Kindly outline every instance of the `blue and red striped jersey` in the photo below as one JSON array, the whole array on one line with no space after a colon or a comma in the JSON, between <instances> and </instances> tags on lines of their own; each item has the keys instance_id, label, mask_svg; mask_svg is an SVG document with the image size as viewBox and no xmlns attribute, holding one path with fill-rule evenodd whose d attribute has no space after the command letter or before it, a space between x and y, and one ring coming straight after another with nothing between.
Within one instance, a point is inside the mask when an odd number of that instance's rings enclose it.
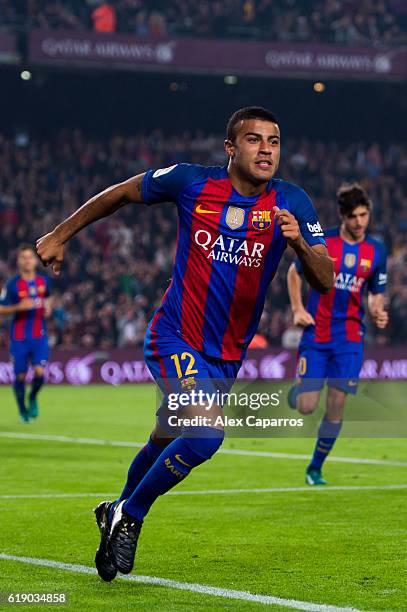
<instances>
[{"instance_id":1,"label":"blue and red striped jersey","mask_svg":"<svg viewBox=\"0 0 407 612\"><path fill-rule=\"evenodd\" d=\"M0 303L3 305L14 305L27 298L35 300L36 304L35 308L30 310L14 313L12 320L10 334L10 339L14 341L22 341L40 338L46 336L46 326L44 316L44 301L50 294L49 279L45 276L37 275L31 280L23 280L20 275L16 275L6 283L0 297Z\"/></svg>"},{"instance_id":2,"label":"blue and red striped jersey","mask_svg":"<svg viewBox=\"0 0 407 612\"><path fill-rule=\"evenodd\" d=\"M315 325L305 328L301 343L362 342L365 328L363 323L364 311L363 297L366 287L371 294L382 293L386 290L387 277L386 268L387 256L385 245L367 235L361 242L352 245L341 238L339 228L326 231L326 239L329 255L334 258L335 278L335 285L328 294L322 295L314 289L310 289L307 308L315 320ZM301 264L297 259L295 263L297 270L301 273Z\"/></svg>"},{"instance_id":3,"label":"blue and red striped jersey","mask_svg":"<svg viewBox=\"0 0 407 612\"><path fill-rule=\"evenodd\" d=\"M256 330L263 308L267 288L274 275L287 244L274 217L273 207L287 208L297 219L303 236L310 245L325 244L323 233L311 201L305 192L297 186L281 180L271 179L264 193L258 196L244 197L233 188L226 167L205 167L197 165L179 164L169 168L147 172L142 183L142 200L149 204L170 201L176 202L178 212L178 240L172 281L152 322L151 334L157 333L169 326L195 349L211 357L226 360L241 360Z\"/></svg>"}]
</instances>

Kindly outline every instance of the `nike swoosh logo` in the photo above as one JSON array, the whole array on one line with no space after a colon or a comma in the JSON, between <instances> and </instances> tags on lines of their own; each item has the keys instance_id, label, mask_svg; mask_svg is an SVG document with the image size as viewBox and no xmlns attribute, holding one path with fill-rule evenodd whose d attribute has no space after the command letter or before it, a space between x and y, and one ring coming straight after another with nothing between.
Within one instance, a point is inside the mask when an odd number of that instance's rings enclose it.
<instances>
[{"instance_id":1,"label":"nike swoosh logo","mask_svg":"<svg viewBox=\"0 0 407 612\"><path fill-rule=\"evenodd\" d=\"M187 463L181 458L179 454L176 454L175 457L175 459L184 465L188 467L192 467L191 465Z\"/></svg>"},{"instance_id":2,"label":"nike swoosh logo","mask_svg":"<svg viewBox=\"0 0 407 612\"><path fill-rule=\"evenodd\" d=\"M219 214L219 211L208 210L203 208L201 204L198 204L195 210L197 213L204 214Z\"/></svg>"}]
</instances>

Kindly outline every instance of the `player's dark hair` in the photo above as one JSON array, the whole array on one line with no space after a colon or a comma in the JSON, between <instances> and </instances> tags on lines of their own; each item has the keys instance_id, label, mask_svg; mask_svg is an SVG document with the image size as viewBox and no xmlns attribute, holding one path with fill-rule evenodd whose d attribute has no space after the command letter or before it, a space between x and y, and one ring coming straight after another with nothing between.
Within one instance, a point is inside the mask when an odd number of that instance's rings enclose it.
<instances>
[{"instance_id":1,"label":"player's dark hair","mask_svg":"<svg viewBox=\"0 0 407 612\"><path fill-rule=\"evenodd\" d=\"M337 192L337 199L339 210L341 215L350 215L354 209L359 206L366 206L369 211L372 207L372 203L365 189L358 183L354 182L355 183L343 183Z\"/></svg>"},{"instance_id":2,"label":"player's dark hair","mask_svg":"<svg viewBox=\"0 0 407 612\"><path fill-rule=\"evenodd\" d=\"M227 139L233 142L235 140L237 132L236 127L242 121L248 119L258 119L278 124L276 116L270 111L262 107L254 106L248 106L240 109L234 112L230 118L227 125L226 135Z\"/></svg>"},{"instance_id":3,"label":"player's dark hair","mask_svg":"<svg viewBox=\"0 0 407 612\"><path fill-rule=\"evenodd\" d=\"M23 243L19 245L17 251L18 254L24 251L30 250L31 251L35 254L35 251L34 246L28 243Z\"/></svg>"}]
</instances>

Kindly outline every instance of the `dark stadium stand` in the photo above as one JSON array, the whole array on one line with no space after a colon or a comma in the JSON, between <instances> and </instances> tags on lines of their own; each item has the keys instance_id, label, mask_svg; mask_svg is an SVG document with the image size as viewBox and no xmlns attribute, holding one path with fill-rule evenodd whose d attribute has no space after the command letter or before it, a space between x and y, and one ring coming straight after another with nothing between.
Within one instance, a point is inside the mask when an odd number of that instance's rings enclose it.
<instances>
[{"instance_id":1,"label":"dark stadium stand","mask_svg":"<svg viewBox=\"0 0 407 612\"><path fill-rule=\"evenodd\" d=\"M406 27L407 12L405 2L397 0L203 0L198 3L188 0L151 0L147 3L142 0L120 0L110 3L97 0L68 0L63 2L56 0L0 0L0 25L49 28L58 28L132 33L142 36L157 36L176 35L212 37L227 37L277 41L325 42L354 45L399 45L407 42Z\"/></svg>"}]
</instances>

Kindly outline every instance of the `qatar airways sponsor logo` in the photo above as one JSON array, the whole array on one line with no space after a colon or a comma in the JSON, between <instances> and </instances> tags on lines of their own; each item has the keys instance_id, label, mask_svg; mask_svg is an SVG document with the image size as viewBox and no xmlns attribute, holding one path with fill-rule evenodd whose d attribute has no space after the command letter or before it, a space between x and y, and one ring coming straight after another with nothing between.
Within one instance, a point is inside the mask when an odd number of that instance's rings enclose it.
<instances>
[{"instance_id":1,"label":"qatar airways sponsor logo","mask_svg":"<svg viewBox=\"0 0 407 612\"><path fill-rule=\"evenodd\" d=\"M215 239L208 230L197 230L194 237L196 244L204 250L207 258L221 262L249 267L261 267L263 260L263 253L265 246L263 243L255 242L249 245L248 241L219 234Z\"/></svg>"},{"instance_id":2,"label":"qatar airways sponsor logo","mask_svg":"<svg viewBox=\"0 0 407 612\"><path fill-rule=\"evenodd\" d=\"M335 280L335 288L345 290L356 293L360 292L366 280L365 278L354 275L353 274L340 272L336 275Z\"/></svg>"}]
</instances>

